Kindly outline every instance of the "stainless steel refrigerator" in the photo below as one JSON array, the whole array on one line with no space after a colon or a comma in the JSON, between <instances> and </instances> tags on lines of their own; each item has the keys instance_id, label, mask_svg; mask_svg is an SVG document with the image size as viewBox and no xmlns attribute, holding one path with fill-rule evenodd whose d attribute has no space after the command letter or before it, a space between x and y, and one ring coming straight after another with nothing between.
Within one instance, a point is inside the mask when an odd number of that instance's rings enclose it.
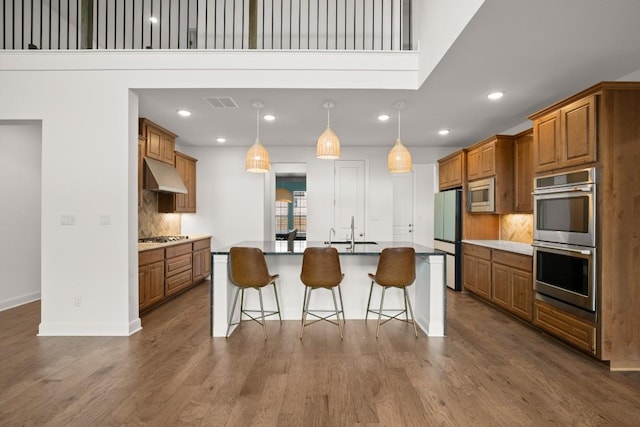
<instances>
[{"instance_id":1,"label":"stainless steel refrigerator","mask_svg":"<svg viewBox=\"0 0 640 427\"><path fill-rule=\"evenodd\" d=\"M453 189L446 191L435 193L434 208L434 248L446 252L446 283L449 288L459 291L462 289L461 257L462 219L462 189Z\"/></svg>"}]
</instances>

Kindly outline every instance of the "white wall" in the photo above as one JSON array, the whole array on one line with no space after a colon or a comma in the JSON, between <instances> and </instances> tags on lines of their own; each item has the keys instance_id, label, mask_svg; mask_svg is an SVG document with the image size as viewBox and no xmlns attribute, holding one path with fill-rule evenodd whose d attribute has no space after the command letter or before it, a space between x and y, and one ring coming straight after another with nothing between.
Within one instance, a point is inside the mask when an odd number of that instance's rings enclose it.
<instances>
[{"instance_id":1,"label":"white wall","mask_svg":"<svg viewBox=\"0 0 640 427\"><path fill-rule=\"evenodd\" d=\"M40 299L41 263L40 221L41 213L41 123L36 121L0 121L0 153L2 153L2 167L0 167L0 196L1 204L0 237L0 269L2 280L0 287L0 310Z\"/></svg>"}]
</instances>

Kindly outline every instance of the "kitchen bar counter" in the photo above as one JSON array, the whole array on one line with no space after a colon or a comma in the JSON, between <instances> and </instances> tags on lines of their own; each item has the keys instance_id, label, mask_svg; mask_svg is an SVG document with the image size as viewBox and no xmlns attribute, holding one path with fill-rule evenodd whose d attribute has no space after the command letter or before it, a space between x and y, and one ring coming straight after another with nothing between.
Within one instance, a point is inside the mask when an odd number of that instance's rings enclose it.
<instances>
[{"instance_id":1,"label":"kitchen bar counter","mask_svg":"<svg viewBox=\"0 0 640 427\"><path fill-rule=\"evenodd\" d=\"M533 255L533 249L531 245L523 243L511 241L501 240L464 240L461 242L475 245L487 247L489 248L531 256Z\"/></svg>"},{"instance_id":2,"label":"kitchen bar counter","mask_svg":"<svg viewBox=\"0 0 640 427\"><path fill-rule=\"evenodd\" d=\"M349 243L332 244L340 253L341 268L345 276L341 285L346 319L364 319L371 281L366 273L375 273L380 252L385 248L392 247L412 246L416 251L416 281L408 290L414 309L417 324L426 334L433 337L445 335L445 287L444 252L431 248L406 242L357 243L354 249L349 249ZM263 251L271 274L280 274L277 284L282 316L283 320L300 320L301 316L304 288L300 278L303 251L306 247L319 246L329 246L321 241L294 241L292 245L285 241L244 241L231 246L257 247ZM225 336L235 289L228 277L228 255L230 247L212 250L213 283L211 289L211 335L217 337ZM331 293L320 290L313 293L311 305L317 309L333 309ZM396 308L404 306L401 292L390 291L385 294L385 307ZM272 289L266 288L263 297L266 311L276 306ZM257 292L245 292L246 307L259 307ZM371 304L375 307L380 303L380 287L375 286ZM267 325L268 329L276 328L279 323L269 321ZM238 321L238 311L237 306L233 321Z\"/></svg>"}]
</instances>

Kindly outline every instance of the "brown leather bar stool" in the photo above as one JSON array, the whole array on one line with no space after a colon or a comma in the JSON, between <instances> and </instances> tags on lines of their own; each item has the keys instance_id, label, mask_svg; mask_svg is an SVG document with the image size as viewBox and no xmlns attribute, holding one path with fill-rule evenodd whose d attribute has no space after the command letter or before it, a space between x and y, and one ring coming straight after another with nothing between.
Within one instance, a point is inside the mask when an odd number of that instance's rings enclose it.
<instances>
[{"instance_id":1,"label":"brown leather bar stool","mask_svg":"<svg viewBox=\"0 0 640 427\"><path fill-rule=\"evenodd\" d=\"M343 333L342 326L340 322L340 314L342 314L344 324L344 317L342 296L340 288L340 284L343 279L344 275L341 271L339 255L335 247L310 247L305 249L303 256L302 270L300 276L301 280L305 286L300 337L302 339L304 327L323 320L333 324L337 324L341 339L343 338ZM321 288L330 289L332 293L335 310L309 310L310 299L312 291ZM336 286L338 289L340 304L340 310L338 307L335 294ZM318 318L308 323L306 323L307 314ZM333 316L337 317L335 321L328 319ZM324 316L315 313L330 313Z\"/></svg>"},{"instance_id":2,"label":"brown leather bar stool","mask_svg":"<svg viewBox=\"0 0 640 427\"><path fill-rule=\"evenodd\" d=\"M231 326L238 324L242 321L242 315L246 314L250 319L255 321L263 326L265 340L267 336L265 317L277 314L282 322L277 290L275 282L279 275L270 275L263 252L259 248L241 247L232 247L229 252L229 273L231 282L237 287L229 318L228 326L226 334L228 338ZM250 288L258 290L260 305L260 310L248 310L244 308L244 290ZM271 284L273 285L277 309L265 312L263 302L261 288ZM241 293L240 314L240 322L232 323L233 316L239 293ZM259 318L252 316L252 313L258 313L262 313Z\"/></svg>"},{"instance_id":3,"label":"brown leather bar stool","mask_svg":"<svg viewBox=\"0 0 640 427\"><path fill-rule=\"evenodd\" d=\"M392 320L405 313L406 319L402 321L409 322L409 312L411 315L411 320L416 338L418 337L415 320L408 293L406 288L412 284L415 280L415 250L410 247L395 247L393 248L386 248L381 252L377 267L376 273L367 275L372 279L365 318L366 322L369 312L378 314L378 322L376 330L376 338L378 338L380 325ZM388 288L403 288L405 309L383 309L385 292ZM380 306L379 310L374 310L370 309L371 298L374 282L382 287ZM387 314L382 311L397 311L398 313L394 315ZM381 316L389 317L383 322L381 322Z\"/></svg>"}]
</instances>

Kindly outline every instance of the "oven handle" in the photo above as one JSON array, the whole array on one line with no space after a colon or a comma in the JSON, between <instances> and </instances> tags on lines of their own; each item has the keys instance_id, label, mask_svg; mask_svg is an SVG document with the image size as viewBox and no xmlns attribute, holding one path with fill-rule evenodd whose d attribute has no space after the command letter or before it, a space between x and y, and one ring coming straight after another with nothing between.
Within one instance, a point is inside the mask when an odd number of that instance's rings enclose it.
<instances>
[{"instance_id":1,"label":"oven handle","mask_svg":"<svg viewBox=\"0 0 640 427\"><path fill-rule=\"evenodd\" d=\"M583 185L581 186L570 187L554 188L543 188L537 189L531 194L536 195L540 195L561 193L582 192L593 192L593 185Z\"/></svg>"},{"instance_id":2,"label":"oven handle","mask_svg":"<svg viewBox=\"0 0 640 427\"><path fill-rule=\"evenodd\" d=\"M592 255L592 250L585 250L575 249L563 247L552 245L541 243L535 243L531 246L535 247L565 251L577 253L584 255Z\"/></svg>"}]
</instances>

